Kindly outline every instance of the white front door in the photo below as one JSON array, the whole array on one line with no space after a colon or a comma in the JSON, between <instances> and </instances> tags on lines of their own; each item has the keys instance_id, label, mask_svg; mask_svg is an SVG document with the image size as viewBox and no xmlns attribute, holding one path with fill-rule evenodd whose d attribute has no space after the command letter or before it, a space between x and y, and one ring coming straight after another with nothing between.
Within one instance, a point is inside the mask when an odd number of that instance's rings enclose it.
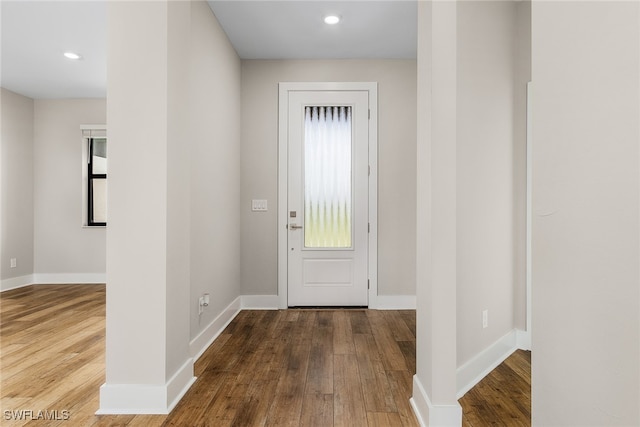
<instances>
[{"instance_id":1,"label":"white front door","mask_svg":"<svg viewBox=\"0 0 640 427\"><path fill-rule=\"evenodd\" d=\"M368 306L368 183L369 95L368 91L290 91L288 97L288 132L287 211L280 214L287 215L288 306Z\"/></svg>"}]
</instances>

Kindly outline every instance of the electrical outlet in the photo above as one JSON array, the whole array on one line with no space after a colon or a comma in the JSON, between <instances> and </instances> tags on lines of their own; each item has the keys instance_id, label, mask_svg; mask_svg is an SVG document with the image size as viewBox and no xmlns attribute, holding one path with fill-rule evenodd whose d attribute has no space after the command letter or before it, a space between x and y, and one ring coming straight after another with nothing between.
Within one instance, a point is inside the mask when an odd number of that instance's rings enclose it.
<instances>
[{"instance_id":1,"label":"electrical outlet","mask_svg":"<svg viewBox=\"0 0 640 427\"><path fill-rule=\"evenodd\" d=\"M483 328L487 328L488 326L488 310L484 310L482 313L482 324Z\"/></svg>"},{"instance_id":2,"label":"electrical outlet","mask_svg":"<svg viewBox=\"0 0 640 427\"><path fill-rule=\"evenodd\" d=\"M208 306L209 304L209 295L210 294L206 293L202 295L204 296L199 297L198 302L199 307L198 310L198 314L200 315L204 312L204 308Z\"/></svg>"},{"instance_id":3,"label":"electrical outlet","mask_svg":"<svg viewBox=\"0 0 640 427\"><path fill-rule=\"evenodd\" d=\"M17 259L15 258L11 258L10 261L10 268L16 268L17 266Z\"/></svg>"}]
</instances>

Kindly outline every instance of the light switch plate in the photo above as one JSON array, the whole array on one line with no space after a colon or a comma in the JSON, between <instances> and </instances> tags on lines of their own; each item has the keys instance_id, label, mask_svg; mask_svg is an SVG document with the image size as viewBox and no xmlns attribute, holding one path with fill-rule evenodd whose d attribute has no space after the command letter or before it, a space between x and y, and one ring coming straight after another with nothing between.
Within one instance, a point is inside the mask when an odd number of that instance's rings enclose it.
<instances>
[{"instance_id":1,"label":"light switch plate","mask_svg":"<svg viewBox=\"0 0 640 427\"><path fill-rule=\"evenodd\" d=\"M252 211L260 212L261 211L263 212L268 210L267 200L259 199L253 199L252 202Z\"/></svg>"}]
</instances>

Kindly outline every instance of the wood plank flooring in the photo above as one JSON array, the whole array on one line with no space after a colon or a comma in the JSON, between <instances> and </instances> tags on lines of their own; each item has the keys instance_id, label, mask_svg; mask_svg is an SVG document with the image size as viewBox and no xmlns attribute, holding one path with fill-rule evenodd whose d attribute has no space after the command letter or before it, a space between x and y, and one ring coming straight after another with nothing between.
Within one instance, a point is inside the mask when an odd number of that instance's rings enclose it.
<instances>
[{"instance_id":1,"label":"wood plank flooring","mask_svg":"<svg viewBox=\"0 0 640 427\"><path fill-rule=\"evenodd\" d=\"M40 285L2 292L0 299L0 425L26 425L30 418L38 418L38 411L59 411L42 414L48 418L64 418L70 415L70 420L45 420L34 422L30 425L85 425L99 406L99 388L104 382L105 287L100 285ZM6 411L33 410L32 414L23 412L15 415L23 417L22 421L8 420Z\"/></svg>"},{"instance_id":2,"label":"wood plank flooring","mask_svg":"<svg viewBox=\"0 0 640 427\"><path fill-rule=\"evenodd\" d=\"M494 426L531 426L531 352L518 350L460 399L460 403L463 409L463 427Z\"/></svg>"},{"instance_id":3,"label":"wood plank flooring","mask_svg":"<svg viewBox=\"0 0 640 427\"><path fill-rule=\"evenodd\" d=\"M198 380L170 415L94 416L99 406L99 388L104 382L105 287L100 285L40 285L4 292L0 295L0 414L2 425L95 426L418 426L409 403L415 366L415 311L337 310L314 310L242 311L197 362L194 369ZM476 395L469 392L461 402L465 411L465 426L498 425L531 425L528 419L519 424L510 424L515 406L528 407L530 400L524 389L518 403L504 404L510 397L499 395L501 381L510 381L527 374L525 365L516 364L510 369L517 374L503 372ZM50 411L41 415L59 419L40 421L8 420L6 411L14 410Z\"/></svg>"}]
</instances>

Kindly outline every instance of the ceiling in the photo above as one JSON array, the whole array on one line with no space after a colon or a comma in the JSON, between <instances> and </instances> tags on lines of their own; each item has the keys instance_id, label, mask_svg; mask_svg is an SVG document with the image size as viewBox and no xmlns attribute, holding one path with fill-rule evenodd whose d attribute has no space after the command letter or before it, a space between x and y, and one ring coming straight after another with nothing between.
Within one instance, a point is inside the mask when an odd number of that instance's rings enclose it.
<instances>
[{"instance_id":1,"label":"ceiling","mask_svg":"<svg viewBox=\"0 0 640 427\"><path fill-rule=\"evenodd\" d=\"M417 2L402 0L390 1L303 1L264 1L209 1L210 5L240 57L244 59L334 59L357 58L415 58L417 38ZM335 25L326 25L322 19L328 14L335 14L341 17L341 22Z\"/></svg>"},{"instance_id":2,"label":"ceiling","mask_svg":"<svg viewBox=\"0 0 640 427\"><path fill-rule=\"evenodd\" d=\"M295 0L282 1L208 0L210 5L239 55L242 59L331 59L354 58L416 58L417 30L415 0L364 0L330 1ZM1 52L0 79L2 87L35 99L106 97L106 1L55 1L1 0L0 4L1 24ZM325 25L322 20L326 13L341 15L342 21L334 26ZM62 54L67 51L79 52L83 58L78 61L66 59Z\"/></svg>"},{"instance_id":3,"label":"ceiling","mask_svg":"<svg viewBox=\"0 0 640 427\"><path fill-rule=\"evenodd\" d=\"M87 1L66 2L50 1L0 1L1 24L1 87L35 98L104 97L106 92L106 3ZM69 50L81 53L85 58L80 61L72 61L63 57L63 53Z\"/></svg>"}]
</instances>

